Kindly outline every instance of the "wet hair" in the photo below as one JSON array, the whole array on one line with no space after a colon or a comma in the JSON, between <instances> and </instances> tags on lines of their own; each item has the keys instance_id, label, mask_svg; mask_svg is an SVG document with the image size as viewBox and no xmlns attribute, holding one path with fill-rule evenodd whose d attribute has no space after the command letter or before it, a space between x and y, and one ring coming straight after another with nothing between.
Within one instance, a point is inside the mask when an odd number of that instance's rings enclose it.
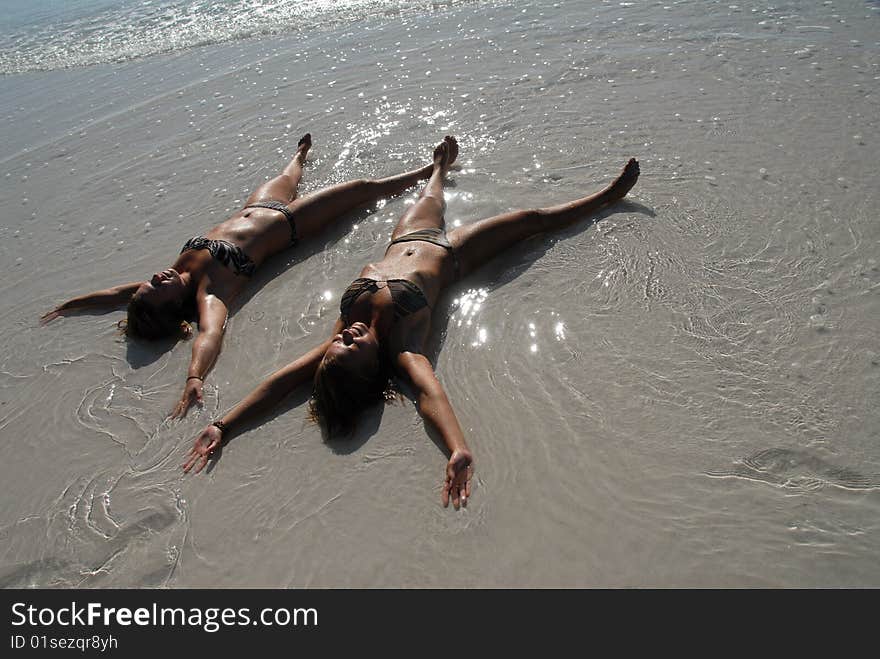
<instances>
[{"instance_id":1,"label":"wet hair","mask_svg":"<svg viewBox=\"0 0 880 659\"><path fill-rule=\"evenodd\" d=\"M134 296L127 306L127 319L120 321L119 327L126 335L153 340L169 337L174 338L188 338L192 333L192 329L186 319L186 313L183 305L176 301L170 301L157 306L149 304L140 296Z\"/></svg>"},{"instance_id":2,"label":"wet hair","mask_svg":"<svg viewBox=\"0 0 880 659\"><path fill-rule=\"evenodd\" d=\"M330 436L336 435L347 436L353 431L355 419L364 409L379 402L392 400L396 397L391 378L391 374L385 359L380 357L374 369L367 375L351 372L334 359L325 359L318 367L315 374L313 394L309 404L309 416L310 420L323 426Z\"/></svg>"}]
</instances>

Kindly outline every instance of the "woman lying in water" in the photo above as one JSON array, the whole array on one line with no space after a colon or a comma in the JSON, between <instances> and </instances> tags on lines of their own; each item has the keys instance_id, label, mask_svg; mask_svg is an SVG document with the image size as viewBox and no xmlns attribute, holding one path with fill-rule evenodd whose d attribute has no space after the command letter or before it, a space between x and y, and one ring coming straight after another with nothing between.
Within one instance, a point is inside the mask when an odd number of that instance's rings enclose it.
<instances>
[{"instance_id":1,"label":"woman lying in water","mask_svg":"<svg viewBox=\"0 0 880 659\"><path fill-rule=\"evenodd\" d=\"M384 399L391 374L404 380L412 390L421 416L442 438L450 454L441 495L443 506L465 504L470 494L474 460L448 399L423 351L432 323L432 313L442 290L509 247L537 233L563 227L625 196L637 181L640 166L632 158L615 181L599 193L553 207L507 213L445 232L443 184L448 167L457 156L458 146L454 138L448 137L435 149L432 175L416 204L398 222L383 260L366 266L341 297L340 315L328 339L272 375L234 408L200 432L182 469L202 471L214 451L243 423L278 403L297 386L312 382L311 416L329 430L349 431L360 409Z\"/></svg>"},{"instance_id":2,"label":"woman lying in water","mask_svg":"<svg viewBox=\"0 0 880 659\"><path fill-rule=\"evenodd\" d=\"M121 323L128 335L150 339L166 337L187 338L193 331L185 319L196 317L200 332L193 343L191 359L182 396L172 413L173 417L183 416L194 402L201 403L203 380L220 352L229 306L246 285L251 275L267 258L319 233L346 213L372 201L399 193L432 174L434 165L392 177L375 180L361 179L333 186L298 199L297 190L311 141L308 133L299 142L295 156L279 176L261 185L251 194L242 210L204 234L190 238L171 267L156 273L147 281L132 282L77 297L62 304L41 318L42 325L69 311L85 308L127 306L127 319Z\"/></svg>"}]
</instances>

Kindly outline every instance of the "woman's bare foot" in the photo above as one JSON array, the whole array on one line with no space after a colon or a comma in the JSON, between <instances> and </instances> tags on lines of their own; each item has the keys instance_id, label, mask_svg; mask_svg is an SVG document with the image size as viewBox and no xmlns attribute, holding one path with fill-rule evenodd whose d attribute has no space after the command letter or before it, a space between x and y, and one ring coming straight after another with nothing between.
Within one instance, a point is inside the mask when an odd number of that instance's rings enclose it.
<instances>
[{"instance_id":1,"label":"woman's bare foot","mask_svg":"<svg viewBox=\"0 0 880 659\"><path fill-rule=\"evenodd\" d=\"M453 164L456 160L459 153L459 146L455 137L451 135L444 136L444 140L447 144L449 148L449 165Z\"/></svg>"},{"instance_id":2,"label":"woman's bare foot","mask_svg":"<svg viewBox=\"0 0 880 659\"><path fill-rule=\"evenodd\" d=\"M442 142L435 148L433 155L435 168L439 168L444 175L447 173L449 167L455 159L458 153L458 147L457 142L453 136L446 136Z\"/></svg>"},{"instance_id":3,"label":"woman's bare foot","mask_svg":"<svg viewBox=\"0 0 880 659\"><path fill-rule=\"evenodd\" d=\"M608 197L609 201L616 201L623 198L632 188L637 182L640 172L639 162L634 158L631 158L615 181L606 189L605 193Z\"/></svg>"},{"instance_id":4,"label":"woman's bare foot","mask_svg":"<svg viewBox=\"0 0 880 659\"><path fill-rule=\"evenodd\" d=\"M304 164L308 152L312 144L310 133L307 133L302 136L298 142L296 155L300 162Z\"/></svg>"}]
</instances>

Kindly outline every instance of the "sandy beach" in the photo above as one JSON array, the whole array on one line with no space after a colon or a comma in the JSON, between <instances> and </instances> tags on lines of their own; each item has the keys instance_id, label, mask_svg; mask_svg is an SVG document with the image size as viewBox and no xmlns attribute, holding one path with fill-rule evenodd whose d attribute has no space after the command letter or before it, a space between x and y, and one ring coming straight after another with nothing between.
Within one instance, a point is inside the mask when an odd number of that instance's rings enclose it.
<instances>
[{"instance_id":1,"label":"sandy beach","mask_svg":"<svg viewBox=\"0 0 880 659\"><path fill-rule=\"evenodd\" d=\"M106 35L79 16L42 20L11 11L0 45L0 111L4 117L0 229L0 584L4 587L880 587L880 412L876 403L880 383L877 149L880 5L862 0L603 2L518 2L351 2L333 13L250 15L246 21L153 5L149 11L123 3ZM426 164L433 145L446 134L457 135L462 151L447 188L447 224L454 227L513 209L557 204L601 189L635 155L643 175L627 200L559 233L533 238L454 286L435 311L434 363L476 457L476 487L467 508L456 511L439 504L446 457L407 400L367 413L351 441L327 442L307 419L308 390L296 392L272 415L231 442L208 473L184 476L180 467L196 433L266 377L322 340L337 317L340 294L366 263L381 258L396 220L414 200L417 188L345 217L332 231L267 263L232 312L221 356L205 381L205 406L177 422L166 418L182 391L191 345L127 341L115 327L125 311L72 315L40 328L39 316L73 295L145 277L171 264L185 241L240 209L251 189L282 169L307 130L314 137L301 191L356 178L385 176ZM38 35L58 23L51 45Z\"/></svg>"}]
</instances>

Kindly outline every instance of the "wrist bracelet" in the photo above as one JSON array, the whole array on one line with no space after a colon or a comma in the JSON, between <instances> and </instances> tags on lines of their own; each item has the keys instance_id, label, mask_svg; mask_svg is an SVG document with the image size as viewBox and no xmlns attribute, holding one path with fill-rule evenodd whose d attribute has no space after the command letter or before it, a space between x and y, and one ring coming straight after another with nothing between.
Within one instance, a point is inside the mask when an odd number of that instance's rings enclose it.
<instances>
[{"instance_id":1,"label":"wrist bracelet","mask_svg":"<svg viewBox=\"0 0 880 659\"><path fill-rule=\"evenodd\" d=\"M188 381L191 379L197 379L201 381L204 381L204 377L195 375L191 376L189 376L185 379Z\"/></svg>"},{"instance_id":2,"label":"wrist bracelet","mask_svg":"<svg viewBox=\"0 0 880 659\"><path fill-rule=\"evenodd\" d=\"M217 420L219 421L215 421L210 425L217 427L221 432L221 433L226 431L228 427L222 420Z\"/></svg>"}]
</instances>

